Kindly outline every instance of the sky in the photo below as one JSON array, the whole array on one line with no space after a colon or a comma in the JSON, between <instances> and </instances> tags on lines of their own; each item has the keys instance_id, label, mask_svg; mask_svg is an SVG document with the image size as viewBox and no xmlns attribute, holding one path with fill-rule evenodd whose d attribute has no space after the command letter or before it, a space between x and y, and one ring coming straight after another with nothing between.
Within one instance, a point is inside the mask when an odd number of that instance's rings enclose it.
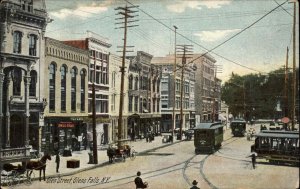
<instances>
[{"instance_id":1,"label":"sky","mask_svg":"<svg viewBox=\"0 0 300 189\"><path fill-rule=\"evenodd\" d=\"M119 16L114 8L120 7L138 5L136 16L133 20L139 20L133 24L139 25L128 30L127 45L133 47L134 52L127 55L134 55L138 51L144 51L156 57L161 57L174 53L175 36L174 25L178 28L176 32L176 45L193 45L193 53L204 53L208 51L215 58L218 69L217 77L225 81L229 79L232 72L241 75L253 73L259 73L263 74L284 66L286 61L287 46L289 50L289 67L292 67L293 45L292 40L293 18L293 3L285 0L182 0L69 0L45 0L48 13L53 20L47 27L45 36L60 40L85 39L87 30L94 32L107 39L112 46L109 52L119 55L117 46L123 46L123 29L116 29ZM296 32L296 64L299 68L299 45L298 40L299 14L297 11Z\"/></svg>"}]
</instances>

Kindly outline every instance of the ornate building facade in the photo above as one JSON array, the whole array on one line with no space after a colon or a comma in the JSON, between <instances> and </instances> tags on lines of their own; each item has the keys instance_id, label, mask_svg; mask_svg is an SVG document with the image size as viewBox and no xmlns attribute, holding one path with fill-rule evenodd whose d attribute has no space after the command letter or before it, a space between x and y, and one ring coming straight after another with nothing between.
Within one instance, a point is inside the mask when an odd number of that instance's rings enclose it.
<instances>
[{"instance_id":1,"label":"ornate building facade","mask_svg":"<svg viewBox=\"0 0 300 189\"><path fill-rule=\"evenodd\" d=\"M12 156L16 155L20 158L27 156L23 149L30 146L38 151L41 141L41 129L44 125L44 109L47 103L43 91L44 77L40 77L44 69L44 34L48 19L45 4L43 0L8 0L0 2L0 93L0 148L16 148L20 150L14 150L11 154ZM5 153L1 153L1 160L5 159ZM14 158L15 162L19 158Z\"/></svg>"},{"instance_id":2,"label":"ornate building facade","mask_svg":"<svg viewBox=\"0 0 300 189\"><path fill-rule=\"evenodd\" d=\"M149 132L157 134L161 132L160 124L161 114L160 102L161 104L160 91L161 71L160 67L151 63L152 55L141 51L138 51L136 56L128 57L130 59L130 63L128 72L128 115L128 135L132 137L130 138L143 137Z\"/></svg>"}]
</instances>

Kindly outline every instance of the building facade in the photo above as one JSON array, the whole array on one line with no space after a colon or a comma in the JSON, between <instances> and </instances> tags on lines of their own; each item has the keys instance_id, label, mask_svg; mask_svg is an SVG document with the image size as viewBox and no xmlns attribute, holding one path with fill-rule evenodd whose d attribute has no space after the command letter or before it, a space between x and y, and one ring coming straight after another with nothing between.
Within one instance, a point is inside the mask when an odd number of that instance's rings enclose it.
<instances>
[{"instance_id":1,"label":"building facade","mask_svg":"<svg viewBox=\"0 0 300 189\"><path fill-rule=\"evenodd\" d=\"M145 137L147 133L151 132L157 134L161 132L160 123L161 116L160 99L160 91L161 71L160 67L153 64L151 64L152 55L141 51L138 51L136 56L128 57L130 59L130 63L128 73L128 115L128 134L132 139Z\"/></svg>"},{"instance_id":2,"label":"building facade","mask_svg":"<svg viewBox=\"0 0 300 189\"><path fill-rule=\"evenodd\" d=\"M27 155L24 147L31 147L38 150L41 142L41 129L44 125L44 109L47 103L43 91L44 77L40 77L44 68L44 36L46 27L48 20L45 4L43 0L9 0L0 2L0 93L0 148L4 149L15 148L19 148L9 153L4 152L0 154L3 161L9 159L4 156L17 156L13 161L17 161Z\"/></svg>"},{"instance_id":3,"label":"building facade","mask_svg":"<svg viewBox=\"0 0 300 189\"><path fill-rule=\"evenodd\" d=\"M213 57L208 54L203 55L199 54L195 54L196 55L192 55L194 60L198 57L201 57L194 61L194 62L197 67L195 77L195 99L196 97L195 104L195 108L196 120L198 120L201 122L209 122L213 121L213 117L216 111L215 99L219 99L220 98L215 95L220 95L220 93L215 93L216 87L218 85L214 84L217 82L215 72L216 65L215 67L216 60Z\"/></svg>"},{"instance_id":4,"label":"building facade","mask_svg":"<svg viewBox=\"0 0 300 189\"><path fill-rule=\"evenodd\" d=\"M184 130L195 126L195 70L194 65L186 65L183 74L183 82L181 78L182 72L180 68L181 66L181 59L177 58L176 77L176 84L174 78L174 55L169 55L165 57L154 57L151 62L156 65L161 67L162 72L161 81L161 117L162 115L161 123L162 131L166 132L173 129L173 108L175 105L175 116L176 120L175 129L180 128L181 110L181 90L183 85L182 103L183 117L183 128ZM175 96L175 103L174 100L174 94ZM174 84L175 86L175 92L174 89Z\"/></svg>"},{"instance_id":5,"label":"building facade","mask_svg":"<svg viewBox=\"0 0 300 189\"><path fill-rule=\"evenodd\" d=\"M109 87L109 97L110 111L109 109L110 115L110 123L111 127L109 127L109 133L108 137L109 139L109 143L113 143L117 142L118 138L118 123L119 115L120 101L121 75L120 68L122 65L122 58L116 55L112 54L110 54L109 59L110 64L109 65L110 86ZM122 113L123 111L122 122L122 129L121 138L123 139L127 139L128 137L127 127L128 127L127 121L128 117L128 105L129 107L128 100L128 69L127 70L124 74L124 80L123 103L123 108ZM127 69L129 66L129 60L125 59L125 66Z\"/></svg>"},{"instance_id":6,"label":"building facade","mask_svg":"<svg viewBox=\"0 0 300 189\"><path fill-rule=\"evenodd\" d=\"M85 149L87 145L87 126L85 122L88 117L88 64L89 58L88 51L82 49L67 45L60 41L46 37L45 46L45 53L44 86L44 94L47 100L47 105L44 112L45 126L43 127L42 140L41 146L43 151L54 151L53 143L58 142L60 151L67 149L78 150Z\"/></svg>"},{"instance_id":7,"label":"building facade","mask_svg":"<svg viewBox=\"0 0 300 189\"><path fill-rule=\"evenodd\" d=\"M88 121L88 139L92 142L92 115L93 103L92 98L93 90L93 84L95 84L96 116L97 145L103 144L107 144L109 141L109 129L110 125L109 114L109 55L109 49L112 45L108 43L108 39L101 36L88 30L86 39L64 41L64 43L72 46L84 49L89 51L89 64L88 101L88 110L90 119Z\"/></svg>"}]
</instances>

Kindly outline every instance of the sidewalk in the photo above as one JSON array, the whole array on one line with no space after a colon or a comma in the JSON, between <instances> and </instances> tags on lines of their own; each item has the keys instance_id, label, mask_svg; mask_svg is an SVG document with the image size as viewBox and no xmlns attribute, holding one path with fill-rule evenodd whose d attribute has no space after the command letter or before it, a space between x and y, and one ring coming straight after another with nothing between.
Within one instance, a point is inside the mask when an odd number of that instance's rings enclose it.
<instances>
[{"instance_id":1,"label":"sidewalk","mask_svg":"<svg viewBox=\"0 0 300 189\"><path fill-rule=\"evenodd\" d=\"M88 170L106 165L108 164L108 159L106 150L105 146L100 146L100 148L98 151L98 164L88 164L89 160L89 156L88 154L91 150L75 151L72 152L72 156L68 157L66 157L60 156L60 164L59 173L56 173L56 169L55 156L51 156L52 160L51 161L47 160L46 174L46 178L50 177L65 176L72 175L83 171ZM174 140L174 143L162 143L162 137L160 136L156 136L154 140L150 143L147 143L145 139L133 141L129 141L128 143L138 154L145 153L149 151L165 147L170 145L175 144L182 141L180 141ZM80 160L80 167L78 168L67 168L67 160L71 160L72 159ZM34 180L40 179L39 178L39 171L33 171L35 172L35 176ZM130 159L126 159L127 162Z\"/></svg>"}]
</instances>

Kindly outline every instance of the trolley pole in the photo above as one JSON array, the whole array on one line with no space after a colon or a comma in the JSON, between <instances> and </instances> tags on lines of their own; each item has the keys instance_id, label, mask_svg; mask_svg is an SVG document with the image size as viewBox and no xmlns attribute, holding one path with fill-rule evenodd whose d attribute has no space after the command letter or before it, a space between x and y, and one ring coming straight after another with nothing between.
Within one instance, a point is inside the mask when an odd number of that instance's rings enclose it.
<instances>
[{"instance_id":1,"label":"trolley pole","mask_svg":"<svg viewBox=\"0 0 300 189\"><path fill-rule=\"evenodd\" d=\"M138 12L131 9L136 8L138 7L136 6L127 6L123 7L118 7L114 10L120 11L115 15L121 15L124 17L116 18L116 20L124 20L123 22L115 23L118 24L124 25L118 28L124 28L123 48L122 55L122 66L120 67L121 77L120 99L119 108L118 128L118 147L119 149L122 145L122 140L124 136L122 122L123 124L123 113L124 95L123 97L124 89L124 84L125 68L126 70L125 63L126 53L127 35L127 31L128 27L134 27L138 25L129 25L127 24L132 23L137 21L139 20L129 20L135 17L137 15L131 15L136 12Z\"/></svg>"}]
</instances>

